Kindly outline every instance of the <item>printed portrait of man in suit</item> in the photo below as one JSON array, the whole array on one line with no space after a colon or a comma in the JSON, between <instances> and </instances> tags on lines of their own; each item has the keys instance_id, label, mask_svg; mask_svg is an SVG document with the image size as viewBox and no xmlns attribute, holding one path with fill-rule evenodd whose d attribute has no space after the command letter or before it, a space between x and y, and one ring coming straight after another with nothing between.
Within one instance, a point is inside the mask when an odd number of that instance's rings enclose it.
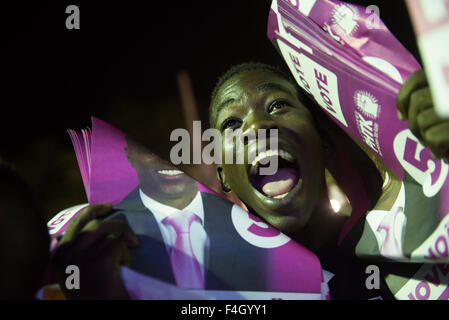
<instances>
[{"instance_id":1,"label":"printed portrait of man in suit","mask_svg":"<svg viewBox=\"0 0 449 320\"><path fill-rule=\"evenodd\" d=\"M264 252L241 237L234 227L230 212L235 209L232 203L216 195L199 190L199 183L183 172L177 169L128 137L126 137L127 144L125 148L127 159L136 171L140 184L114 207L117 211L108 218L126 221L140 240L140 247L131 250L132 262L132 269L143 274L159 279L186 289L227 290L239 290L258 291L267 290L267 270L260 266L266 265L267 256ZM170 217L190 215L185 232L189 233L187 245L180 243L179 239L184 236L177 226L173 225ZM172 255L177 250L182 251L185 259Z\"/></svg>"}]
</instances>

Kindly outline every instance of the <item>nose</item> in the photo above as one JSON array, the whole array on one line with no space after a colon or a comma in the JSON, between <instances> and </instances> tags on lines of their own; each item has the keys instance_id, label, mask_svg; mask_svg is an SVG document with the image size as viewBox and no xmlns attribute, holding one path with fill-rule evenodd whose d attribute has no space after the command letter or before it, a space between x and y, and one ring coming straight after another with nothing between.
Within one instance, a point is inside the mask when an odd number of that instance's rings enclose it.
<instances>
[{"instance_id":1,"label":"nose","mask_svg":"<svg viewBox=\"0 0 449 320\"><path fill-rule=\"evenodd\" d=\"M254 110L247 116L242 127L242 132L245 138L245 144L249 143L252 139L256 139L258 135L258 130L262 129L266 130L266 137L268 137L270 132L268 131L271 129L278 129L278 125L274 120L271 115L265 112L261 111Z\"/></svg>"}]
</instances>

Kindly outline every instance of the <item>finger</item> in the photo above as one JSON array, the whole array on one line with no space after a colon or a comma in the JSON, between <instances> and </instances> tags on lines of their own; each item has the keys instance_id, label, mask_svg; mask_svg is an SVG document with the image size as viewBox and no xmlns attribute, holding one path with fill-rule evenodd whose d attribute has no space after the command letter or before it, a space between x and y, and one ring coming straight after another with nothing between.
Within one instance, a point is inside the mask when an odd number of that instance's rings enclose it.
<instances>
[{"instance_id":1,"label":"finger","mask_svg":"<svg viewBox=\"0 0 449 320\"><path fill-rule=\"evenodd\" d=\"M75 241L70 242L63 246L57 249L54 260L54 266L59 269L59 273L62 273L68 265L87 266L92 262L99 262L99 258L104 252L105 248L111 245L111 242L122 241L126 247L125 241L120 237L120 233L104 233L88 231L83 231L78 236ZM96 222L97 220L92 221Z\"/></svg>"},{"instance_id":2,"label":"finger","mask_svg":"<svg viewBox=\"0 0 449 320\"><path fill-rule=\"evenodd\" d=\"M82 229L88 222L100 217L104 217L106 215L111 212L112 204L108 203L103 204L97 204L87 207L81 214L76 217L68 227L65 233L60 242L60 245L73 240Z\"/></svg>"},{"instance_id":3,"label":"finger","mask_svg":"<svg viewBox=\"0 0 449 320\"><path fill-rule=\"evenodd\" d=\"M421 136L424 137L424 133L430 128L446 121L448 121L442 118L436 113L434 108L430 108L425 110L421 111L417 117L417 122Z\"/></svg>"},{"instance_id":4,"label":"finger","mask_svg":"<svg viewBox=\"0 0 449 320\"><path fill-rule=\"evenodd\" d=\"M447 157L449 153L449 122L443 122L432 127L425 131L424 137L428 143L430 148L433 153L437 158L441 159L443 158L447 160Z\"/></svg>"},{"instance_id":5,"label":"finger","mask_svg":"<svg viewBox=\"0 0 449 320\"><path fill-rule=\"evenodd\" d=\"M72 222L59 242L57 247L52 257L52 264L55 271L64 273L65 268L69 265L73 264L79 266L85 262L85 255L84 251L86 247L83 243L87 242L85 239L93 236L87 233L80 233L77 229L83 225L88 223L89 219L94 219L97 215L96 209L97 211L101 207L96 205L95 207L88 207Z\"/></svg>"},{"instance_id":6,"label":"finger","mask_svg":"<svg viewBox=\"0 0 449 320\"><path fill-rule=\"evenodd\" d=\"M109 235L96 242L94 246L89 247L89 249L84 251L84 260L87 262L94 262L98 265L108 265L108 271L111 271L114 265L118 265L122 264L130 267L131 257L129 249L127 245L124 240L113 235ZM120 246L120 250L116 249Z\"/></svg>"},{"instance_id":7,"label":"finger","mask_svg":"<svg viewBox=\"0 0 449 320\"><path fill-rule=\"evenodd\" d=\"M402 120L407 120L408 115L409 111L408 112L409 106L410 98L413 92L419 89L427 86L427 79L424 70L418 70L411 75L404 84L401 88L397 96L396 102L398 110L402 115Z\"/></svg>"},{"instance_id":8,"label":"finger","mask_svg":"<svg viewBox=\"0 0 449 320\"><path fill-rule=\"evenodd\" d=\"M101 260L109 265L110 269L108 270L113 270L117 266L123 265L129 267L131 266L131 255L128 247L126 243L122 240L113 236L109 236L102 240L101 244L99 244L99 248L98 253L95 259Z\"/></svg>"},{"instance_id":9,"label":"finger","mask_svg":"<svg viewBox=\"0 0 449 320\"><path fill-rule=\"evenodd\" d=\"M430 89L427 87L414 91L411 96L410 99L408 114L409 128L418 139L423 140L418 122L418 118L419 114L425 110L432 109L433 103L430 92Z\"/></svg>"},{"instance_id":10,"label":"finger","mask_svg":"<svg viewBox=\"0 0 449 320\"><path fill-rule=\"evenodd\" d=\"M86 262L79 266L82 279L79 292L67 292L68 296L72 298L93 299L127 299L127 292L123 285L120 273L120 265L131 267L131 256L129 250L124 241L112 235L110 235L100 240L87 250L84 256Z\"/></svg>"},{"instance_id":11,"label":"finger","mask_svg":"<svg viewBox=\"0 0 449 320\"><path fill-rule=\"evenodd\" d=\"M106 237L111 235L117 238L123 239L128 247L136 247L140 244L138 239L128 225L128 224L123 221L117 220L92 220L85 226L79 235L79 239L76 239L77 245L76 251L83 251L92 246L98 241Z\"/></svg>"},{"instance_id":12,"label":"finger","mask_svg":"<svg viewBox=\"0 0 449 320\"><path fill-rule=\"evenodd\" d=\"M128 293L123 283L121 276L121 266L125 266L130 268L132 264L130 251L125 242L116 238L112 238L108 237L109 243L107 243L98 258L106 264L104 270L109 273L105 275L107 281L104 282L102 287L106 290L101 290L100 297L108 299L129 299Z\"/></svg>"}]
</instances>

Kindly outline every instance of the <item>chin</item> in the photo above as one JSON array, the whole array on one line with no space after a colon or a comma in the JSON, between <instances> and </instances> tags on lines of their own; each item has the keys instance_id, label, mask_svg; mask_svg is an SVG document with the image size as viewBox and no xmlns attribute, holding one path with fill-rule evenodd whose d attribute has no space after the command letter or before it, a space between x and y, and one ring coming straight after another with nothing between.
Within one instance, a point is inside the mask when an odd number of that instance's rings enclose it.
<instances>
[{"instance_id":1,"label":"chin","mask_svg":"<svg viewBox=\"0 0 449 320\"><path fill-rule=\"evenodd\" d=\"M310 219L311 215L311 211L298 208L294 209L290 207L282 207L275 211L268 209L262 205L260 206L256 205L251 208L257 208L254 212L268 223L280 231L289 236L294 233L296 233L306 227Z\"/></svg>"},{"instance_id":2,"label":"chin","mask_svg":"<svg viewBox=\"0 0 449 320\"><path fill-rule=\"evenodd\" d=\"M171 185L164 185L166 186L161 186L161 189L165 196L170 197L177 197L185 191L185 185L175 185L169 186Z\"/></svg>"}]
</instances>

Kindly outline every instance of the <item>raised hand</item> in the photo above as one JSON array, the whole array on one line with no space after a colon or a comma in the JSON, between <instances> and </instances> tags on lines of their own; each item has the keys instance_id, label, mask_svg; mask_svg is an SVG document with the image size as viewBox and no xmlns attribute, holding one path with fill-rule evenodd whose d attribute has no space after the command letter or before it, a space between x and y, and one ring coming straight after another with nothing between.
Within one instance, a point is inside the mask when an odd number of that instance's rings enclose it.
<instances>
[{"instance_id":1,"label":"raised hand","mask_svg":"<svg viewBox=\"0 0 449 320\"><path fill-rule=\"evenodd\" d=\"M88 207L72 222L61 240L52 260L52 266L59 283L67 299L130 299L120 277L120 269L121 265L130 266L131 258L128 248L139 246L139 241L127 224L122 221L112 220L104 221L100 219L111 213L112 204L96 204ZM68 276L65 272L68 265L74 265L79 268L80 278L80 289L69 289L66 285L66 280Z\"/></svg>"},{"instance_id":2,"label":"raised hand","mask_svg":"<svg viewBox=\"0 0 449 320\"><path fill-rule=\"evenodd\" d=\"M398 115L401 120L408 120L410 129L414 135L418 138L423 145L430 148L435 157L440 159L449 160L449 119L445 119L438 116L435 110L430 90L424 70L418 70L410 76L399 92L397 98Z\"/></svg>"}]
</instances>

